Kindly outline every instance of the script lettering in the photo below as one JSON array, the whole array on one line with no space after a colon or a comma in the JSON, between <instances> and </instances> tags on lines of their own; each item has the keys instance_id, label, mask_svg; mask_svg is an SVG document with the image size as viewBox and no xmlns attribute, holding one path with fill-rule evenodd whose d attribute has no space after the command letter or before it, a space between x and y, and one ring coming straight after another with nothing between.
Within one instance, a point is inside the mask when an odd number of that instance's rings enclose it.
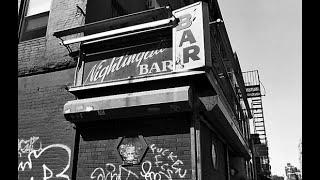
<instances>
[{"instance_id":1,"label":"script lettering","mask_svg":"<svg viewBox=\"0 0 320 180\"><path fill-rule=\"evenodd\" d=\"M148 64L148 61L152 59L155 56L160 54L166 51L165 47L164 49L157 49L128 55L128 51L119 57L113 57L108 64L108 59L101 60L92 66L85 78L84 84L104 82L107 76L120 70L124 68L128 68L134 64L139 71L139 75L143 75L147 74L165 72L173 69L172 60L161 61L152 63L153 64Z\"/></svg>"}]
</instances>

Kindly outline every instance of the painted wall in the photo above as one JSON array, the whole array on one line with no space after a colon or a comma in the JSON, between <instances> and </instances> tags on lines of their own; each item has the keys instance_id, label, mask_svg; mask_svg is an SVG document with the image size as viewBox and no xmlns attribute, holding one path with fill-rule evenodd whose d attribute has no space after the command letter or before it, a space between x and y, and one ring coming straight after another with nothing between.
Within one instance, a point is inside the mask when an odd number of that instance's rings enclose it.
<instances>
[{"instance_id":1,"label":"painted wall","mask_svg":"<svg viewBox=\"0 0 320 180\"><path fill-rule=\"evenodd\" d=\"M65 71L20 78L18 80L18 161L17 165L18 171L18 179L52 179L56 178L65 179L71 179L73 152L75 133L72 124L66 121L63 115L63 105L68 101L75 98L65 88L65 84L72 81L72 70Z\"/></svg>"},{"instance_id":2,"label":"painted wall","mask_svg":"<svg viewBox=\"0 0 320 180\"><path fill-rule=\"evenodd\" d=\"M81 180L88 179L104 180L137 179L158 180L187 179L191 179L191 148L188 122L186 117L154 117L150 118L134 119L108 121L103 123L87 124L79 126L81 136L79 148L77 171L77 179ZM131 137L136 135L142 135L147 143L148 147L147 151L144 157L138 165L122 166L122 161L117 156L118 152L116 148L118 141L118 137L125 136Z\"/></svg>"},{"instance_id":3,"label":"painted wall","mask_svg":"<svg viewBox=\"0 0 320 180\"><path fill-rule=\"evenodd\" d=\"M191 179L191 155L190 132L190 118L186 115L172 115L169 117L143 117L135 119L127 119L105 120L92 123L79 124L77 127L80 134L80 141L77 145L75 133L74 125L64 119L63 112L63 105L68 101L76 98L64 88L73 81L73 69L18 78L18 180L29 179L71 179L72 171L76 170L76 178L80 180L83 179L118 179L147 179L151 180L178 179ZM116 144L119 137L126 136L134 136L137 135L142 135L146 141L148 148L144 157L139 165L129 166L122 166L117 156ZM79 147L78 153L74 154L75 145ZM78 158L76 164L73 166L74 155Z\"/></svg>"},{"instance_id":4,"label":"painted wall","mask_svg":"<svg viewBox=\"0 0 320 180\"><path fill-rule=\"evenodd\" d=\"M73 160L73 152L75 135L75 131L72 124L66 121L63 115L63 105L69 100L76 98L65 89L66 85L70 85L73 81L73 69L57 71L60 67L69 68L75 65L70 57L68 57L68 52L65 47L59 45L59 39L53 36L53 32L81 25L82 21L82 17L76 17L76 3L81 7L85 7L86 0L72 0L68 1L60 0L52 0L47 29L47 36L18 43L18 142L18 179L26 179L30 180L41 179L52 179L56 178L63 179L71 179ZM18 5L22 2L19 0ZM38 73L46 73L36 75Z\"/></svg>"}]
</instances>

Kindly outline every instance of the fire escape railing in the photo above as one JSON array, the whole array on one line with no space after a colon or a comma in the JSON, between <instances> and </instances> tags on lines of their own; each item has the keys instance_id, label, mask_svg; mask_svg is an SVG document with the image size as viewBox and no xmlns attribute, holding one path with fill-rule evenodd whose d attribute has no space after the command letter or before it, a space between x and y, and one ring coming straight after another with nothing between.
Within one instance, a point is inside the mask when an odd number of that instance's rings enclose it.
<instances>
[{"instance_id":1,"label":"fire escape railing","mask_svg":"<svg viewBox=\"0 0 320 180\"><path fill-rule=\"evenodd\" d=\"M256 162L260 165L257 171L258 174L266 176L270 176L271 170L269 158L268 148L268 144L264 119L263 109L262 102L262 98L265 94L265 89L263 94L261 88L262 83L260 81L258 70L243 72L243 76L245 81L245 85L248 97L251 103L251 109L253 116L252 123L254 132L251 134L254 152L254 155L257 160Z\"/></svg>"}]
</instances>

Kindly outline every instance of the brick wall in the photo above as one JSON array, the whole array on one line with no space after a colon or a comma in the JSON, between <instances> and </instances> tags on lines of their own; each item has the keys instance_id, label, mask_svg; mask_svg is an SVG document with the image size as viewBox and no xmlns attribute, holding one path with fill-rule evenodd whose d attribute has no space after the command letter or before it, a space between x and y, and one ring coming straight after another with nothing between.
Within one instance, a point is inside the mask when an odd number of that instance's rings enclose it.
<instances>
[{"instance_id":1,"label":"brick wall","mask_svg":"<svg viewBox=\"0 0 320 180\"><path fill-rule=\"evenodd\" d=\"M28 41L24 41L18 44L18 70L19 74L25 74L34 71L36 67L38 67L42 64L41 61L44 61L46 38L42 37L43 38L39 38Z\"/></svg>"},{"instance_id":2,"label":"brick wall","mask_svg":"<svg viewBox=\"0 0 320 180\"><path fill-rule=\"evenodd\" d=\"M33 76L29 77L19 78L18 83L18 168L18 175L19 179L29 179L32 177L35 179L41 179L45 177L71 177L73 154L75 131L73 128L72 124L65 120L63 113L63 105L68 101L75 98L65 89L65 85L71 78L71 72L64 71Z\"/></svg>"},{"instance_id":3,"label":"brick wall","mask_svg":"<svg viewBox=\"0 0 320 180\"><path fill-rule=\"evenodd\" d=\"M76 16L77 9L76 5L80 6L85 12L86 0L52 0L51 10L50 12L47 31L47 36L46 51L45 56L47 59L48 63L66 61L70 59L67 55L68 53L67 49L63 46L59 44L60 40L52 35L54 32L84 25L84 16ZM76 34L71 36L63 37L63 39L68 39L78 37L83 35L81 34ZM75 45L70 46L72 50L77 50L79 45L75 43Z\"/></svg>"},{"instance_id":4,"label":"brick wall","mask_svg":"<svg viewBox=\"0 0 320 180\"><path fill-rule=\"evenodd\" d=\"M68 50L63 46L59 44L60 40L52 35L54 32L79 26L83 25L84 21L84 16L76 16L76 12L77 10L76 5L78 4L85 12L86 0L52 0L47 28L47 32L45 37L30 40L21 42L18 45L18 75L22 76L59 70L60 69L71 68L75 66L75 60L68 56ZM75 44L70 46L73 51L77 50L80 44ZM69 38L67 39L82 36L82 34L76 34L68 37L64 37L64 39Z\"/></svg>"},{"instance_id":5,"label":"brick wall","mask_svg":"<svg viewBox=\"0 0 320 180\"><path fill-rule=\"evenodd\" d=\"M77 180L92 179L113 179L118 179L115 177L121 177L121 179L182 179L191 179L191 149L189 128L189 124L186 117L164 118L166 117L150 118L123 120L118 120L103 122L95 122L95 124L87 124L79 126L81 136L79 150L77 169ZM132 137L142 134L148 146L146 154L139 165L121 166L122 162L117 156L117 152L116 148L119 142L118 138L123 136Z\"/></svg>"}]
</instances>

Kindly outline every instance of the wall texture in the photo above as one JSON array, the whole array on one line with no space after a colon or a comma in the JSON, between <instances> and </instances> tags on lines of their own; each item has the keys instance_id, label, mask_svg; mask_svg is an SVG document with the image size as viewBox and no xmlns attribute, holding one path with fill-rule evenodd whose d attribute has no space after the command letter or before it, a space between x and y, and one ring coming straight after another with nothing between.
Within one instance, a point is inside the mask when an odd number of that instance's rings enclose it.
<instances>
[{"instance_id":1,"label":"wall texture","mask_svg":"<svg viewBox=\"0 0 320 180\"><path fill-rule=\"evenodd\" d=\"M92 126L86 124L80 131L81 136L79 150L77 169L77 179L81 180L88 179L102 179L106 180L113 179L148 179L152 180L167 179L191 179L191 152L190 135L188 125L188 121L182 117L169 118L161 117L148 118L110 121L96 124ZM133 137L138 135L142 135L147 143L148 148L144 157L138 165L122 166L122 162L117 156L118 137Z\"/></svg>"},{"instance_id":2,"label":"wall texture","mask_svg":"<svg viewBox=\"0 0 320 180\"><path fill-rule=\"evenodd\" d=\"M188 118L182 117L142 118L144 119L117 120L102 123L79 125L80 141L77 142L75 126L63 117L63 106L68 101L76 98L65 89L67 85L71 85L73 81L73 73L76 61L68 56L68 50L59 44L60 40L53 36L54 32L82 25L84 21L83 16L77 16L76 4L85 11L86 0L52 0L46 36L18 43L18 164L18 179L72 179L72 172L77 172L76 179L125 179L129 177L135 179L191 179L191 164L190 139ZM144 158L139 165L122 167L116 153L115 145L120 136L142 135L146 141L148 148ZM62 38L65 39L82 36L82 33ZM71 49L76 51L79 44L75 44ZM73 165L75 156L77 161Z\"/></svg>"},{"instance_id":3,"label":"wall texture","mask_svg":"<svg viewBox=\"0 0 320 180\"><path fill-rule=\"evenodd\" d=\"M128 179L192 179L191 160L190 120L187 114L183 115L158 116L123 119L105 120L94 122L77 124L77 130L81 135L79 141L77 141L74 125L67 121L63 115L63 106L68 101L76 98L65 89L67 84L73 83L73 69L66 70L18 78L18 179L49 179L53 178L66 179L71 179L74 169L76 169L76 179L125 179L131 177ZM120 166L122 163L117 156L118 152L116 148L119 137L133 137L132 136L143 135L148 147L144 157L139 165L129 166ZM76 158L75 165L73 159Z\"/></svg>"},{"instance_id":4,"label":"wall texture","mask_svg":"<svg viewBox=\"0 0 320 180\"><path fill-rule=\"evenodd\" d=\"M20 42L18 45L18 76L24 76L36 74L49 72L58 70L75 67L76 63L72 58L68 56L68 50L63 46L59 44L60 40L52 35L54 32L71 28L76 27L83 25L84 21L84 17L77 14L77 10L76 5L80 7L85 11L86 4L86 0L51 0L51 6L50 10L48 23L47 28L47 33L45 37L38 38L26 41ZM74 34L76 35L67 36L62 39L66 39L82 36L82 34ZM79 44L75 44L70 46L73 51L78 49ZM18 5L21 3L18 1Z\"/></svg>"},{"instance_id":5,"label":"wall texture","mask_svg":"<svg viewBox=\"0 0 320 180\"><path fill-rule=\"evenodd\" d=\"M31 179L54 178L69 179L71 176L75 131L73 128L72 124L65 120L63 113L63 106L68 100L75 99L65 88L65 84L72 80L72 71L61 71L63 72L58 72L19 78L18 81L18 175L19 179Z\"/></svg>"}]
</instances>

